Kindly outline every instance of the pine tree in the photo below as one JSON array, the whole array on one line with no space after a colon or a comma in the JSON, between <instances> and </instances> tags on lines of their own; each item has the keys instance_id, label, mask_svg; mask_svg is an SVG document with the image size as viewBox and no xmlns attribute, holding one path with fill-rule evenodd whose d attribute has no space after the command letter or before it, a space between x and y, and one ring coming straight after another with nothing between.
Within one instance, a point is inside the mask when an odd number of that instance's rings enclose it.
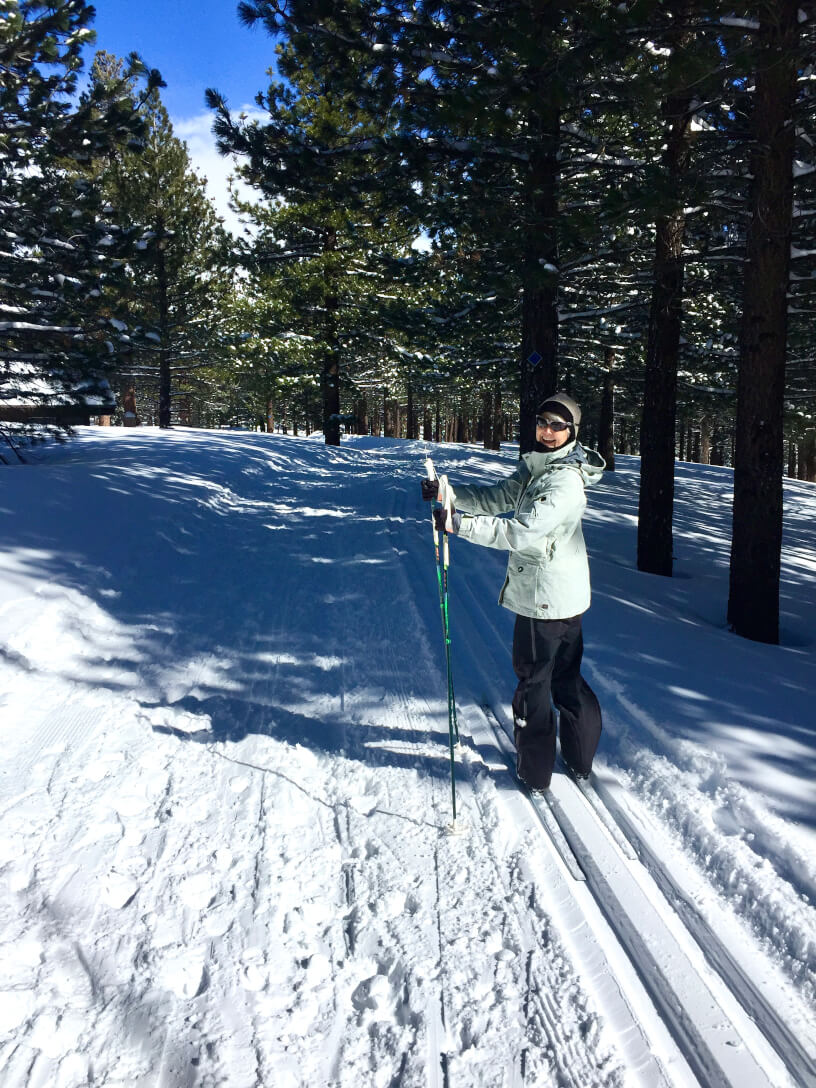
<instances>
[{"instance_id":1,"label":"pine tree","mask_svg":"<svg viewBox=\"0 0 816 1088\"><path fill-rule=\"evenodd\" d=\"M554 386L557 378L560 271L563 251L581 248L580 227L593 226L591 219L571 216L562 193L572 154L587 150L578 126L587 109L588 71L613 35L615 5L603 3L554 4L526 0L500 5L459 0L422 6L328 3L318 9L304 0L281 7L262 1L240 5L247 19L262 20L270 31L290 39L314 71L330 73L335 86L343 85L370 117L393 117L393 135L368 147L385 185L409 171L424 198L425 225L432 237L481 237L480 252L496 272L495 289L508 304L519 304L517 341L522 450L532 448L536 405Z\"/></svg>"},{"instance_id":2,"label":"pine tree","mask_svg":"<svg viewBox=\"0 0 816 1088\"><path fill-rule=\"evenodd\" d=\"M676 395L685 266L684 251L689 162L692 143L692 120L698 93L699 69L697 62L701 44L688 27L693 10L692 0L672 0L665 13L669 24L665 38L670 56L665 72L665 90L662 103L663 145L661 175L654 179L660 187L662 199L657 211L654 266L649 319L644 395L640 440L641 464L637 558L638 570L665 575L672 575L672 521L674 486Z\"/></svg>"},{"instance_id":3,"label":"pine tree","mask_svg":"<svg viewBox=\"0 0 816 1088\"><path fill-rule=\"evenodd\" d=\"M222 153L236 154L243 160L238 172L264 195L264 204L241 204L241 211L256 222L256 235L246 262L279 300L287 300L288 311L278 314L277 336L286 333L308 338L322 393L322 420L326 443L338 445L343 421L341 371L354 369L356 359L362 361L389 345L385 320L377 320L389 301L382 298L394 260L407 256L419 229L411 209L414 197L407 184L388 189L372 170L367 151L371 140L384 137L384 123L363 114L348 94L334 92L330 80L306 67L293 45L279 49L278 66L288 84L274 84L256 99L269 115L266 123L233 118L217 91L208 92L210 106L217 111L214 127Z\"/></svg>"},{"instance_id":4,"label":"pine tree","mask_svg":"<svg viewBox=\"0 0 816 1088\"><path fill-rule=\"evenodd\" d=\"M93 9L81 0L54 0L46 5L32 0L3 0L0 24L0 69L4 74L0 99L0 223L5 241L0 254L0 389L1 401L24 406L75 403L80 416L111 402L106 375L122 344L116 328L107 319L109 297L116 287L128 234L109 216L92 165L122 144L138 141L142 126L130 90L146 71L136 56L131 57L121 78L77 96L82 48L93 39ZM161 82L157 72L148 74L148 86Z\"/></svg>"},{"instance_id":5,"label":"pine tree","mask_svg":"<svg viewBox=\"0 0 816 1088\"><path fill-rule=\"evenodd\" d=\"M185 391L194 395L196 387L195 370L210 367L221 350L221 319L232 289L227 236L206 193L204 180L195 173L185 144L177 138L157 90L152 92L142 108L146 134L138 152L121 151L111 159L103 176L103 189L117 213L138 231L137 247L130 257L122 301L133 356L121 380L134 380L143 388L157 385L159 427L171 426L173 395ZM99 78L109 64L98 66Z\"/></svg>"},{"instance_id":6,"label":"pine tree","mask_svg":"<svg viewBox=\"0 0 816 1088\"><path fill-rule=\"evenodd\" d=\"M793 204L794 119L800 51L799 0L778 0L774 5L760 4L753 130L751 217L747 240L738 388L733 523L728 618L735 632L746 637L770 643L779 642L779 589L782 531L783 424L788 320L788 287Z\"/></svg>"}]
</instances>

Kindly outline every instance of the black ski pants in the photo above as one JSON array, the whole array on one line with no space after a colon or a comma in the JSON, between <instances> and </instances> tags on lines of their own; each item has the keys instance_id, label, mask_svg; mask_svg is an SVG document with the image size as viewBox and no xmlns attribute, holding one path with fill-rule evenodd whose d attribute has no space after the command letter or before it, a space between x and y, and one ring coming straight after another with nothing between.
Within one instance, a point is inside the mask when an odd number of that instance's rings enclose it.
<instances>
[{"instance_id":1,"label":"black ski pants","mask_svg":"<svg viewBox=\"0 0 816 1088\"><path fill-rule=\"evenodd\" d=\"M517 616L514 629L513 666L519 681L513 699L518 774L531 788L545 789L549 786L556 755L556 724L552 703L559 710L561 751L566 762L578 772L589 772L599 742L602 726L600 706L594 692L580 674L583 646L581 616L560 620L546 620Z\"/></svg>"}]
</instances>

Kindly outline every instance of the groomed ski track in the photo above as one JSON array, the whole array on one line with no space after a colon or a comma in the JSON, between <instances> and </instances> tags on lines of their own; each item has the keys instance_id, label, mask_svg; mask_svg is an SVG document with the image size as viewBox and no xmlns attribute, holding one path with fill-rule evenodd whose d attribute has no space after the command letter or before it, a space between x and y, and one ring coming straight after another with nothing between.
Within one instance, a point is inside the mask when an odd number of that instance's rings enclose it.
<instances>
[{"instance_id":1,"label":"groomed ski track","mask_svg":"<svg viewBox=\"0 0 816 1088\"><path fill-rule=\"evenodd\" d=\"M83 1071L98 1084L375 1088L512 1088L567 1085L577 1088L812 1088L816 1083L812 1023L776 964L757 975L757 955L687 853L602 759L596 781L601 799L638 856L626 858L575 784L558 774L553 787L562 828L586 880L573 877L508 765L511 618L496 605L496 569L455 541L451 572L453 650L460 732L456 780L463 833L451 836L443 653L430 528L417 495L424 445L353 442L334 451L301 439L182 432L131 437L114 458L106 452L107 435L88 453L89 513L105 498L121 518L137 491L140 525L155 503L187 503L154 530L180 557L167 608L140 631L139 654L125 650L125 632L92 615L87 623L98 643L122 636L115 654L130 663L134 696L116 682L72 679L67 707L43 681L29 745L10 753L1 796L5 818L37 850L9 878L25 944L9 994L24 994L32 1013L0 1047L0 1078L11 1088L80 1083ZM589 672L611 722L630 712L624 693ZM1 659L21 684L38 673L13 646ZM132 547L133 593L144 559L137 540ZM56 472L57 481L83 469L81 454ZM55 1039L71 1036L68 1058L45 1036L51 1023ZM125 740L111 749L112 714ZM168 468L167 441L179 454Z\"/></svg>"}]
</instances>

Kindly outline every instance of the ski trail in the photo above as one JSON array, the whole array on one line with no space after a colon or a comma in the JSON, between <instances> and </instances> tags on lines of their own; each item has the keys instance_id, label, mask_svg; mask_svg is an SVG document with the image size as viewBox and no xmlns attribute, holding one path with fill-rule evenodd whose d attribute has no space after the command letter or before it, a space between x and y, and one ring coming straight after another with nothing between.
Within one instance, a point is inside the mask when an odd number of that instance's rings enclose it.
<instances>
[{"instance_id":1,"label":"ski trail","mask_svg":"<svg viewBox=\"0 0 816 1088\"><path fill-rule=\"evenodd\" d=\"M598 783L599 792L630 840L636 844L638 853L666 899L673 907L732 993L739 995L741 1004L775 1050L796 1084L816 1084L816 1040L798 1002L792 1000L790 989L769 962L759 974L754 964L747 966L744 956L744 936L734 925L733 916L713 907L704 915L701 905L712 898L710 888L677 847L666 839L650 814L642 809L636 810L618 782L600 776Z\"/></svg>"},{"instance_id":2,"label":"ski trail","mask_svg":"<svg viewBox=\"0 0 816 1088\"><path fill-rule=\"evenodd\" d=\"M791 872L781 871L771 888L759 876L767 874L769 840L783 832L770 830L776 822L766 814L761 831L759 818L734 784L723 783L722 793L744 806L740 815L747 830L739 837L713 844L708 796L700 796L699 778L712 775L711 759L701 757L690 744L673 754L677 765L688 767L684 774L673 764L671 788L667 781L666 759L641 745L629 769L602 778L610 798L658 883L689 919L690 924L734 989L738 989L795 1077L801 1076L816 1063L816 1051L807 1041L816 1038L816 1018L802 999L803 992L811 992L816 981L816 949L801 942L800 933L816 930L816 912L800 886L807 881L807 867L797 857L793 844L771 854L775 858L790 856ZM588 671L597 690L603 693L610 729L625 736L621 707L629 720L643 721L644 713L590 663ZM673 746L655 723L647 721L648 731L668 754ZM665 855L675 859L670 867L662 859ZM659 855L650 844L661 842ZM620 779L627 781L630 788L624 792Z\"/></svg>"}]
</instances>

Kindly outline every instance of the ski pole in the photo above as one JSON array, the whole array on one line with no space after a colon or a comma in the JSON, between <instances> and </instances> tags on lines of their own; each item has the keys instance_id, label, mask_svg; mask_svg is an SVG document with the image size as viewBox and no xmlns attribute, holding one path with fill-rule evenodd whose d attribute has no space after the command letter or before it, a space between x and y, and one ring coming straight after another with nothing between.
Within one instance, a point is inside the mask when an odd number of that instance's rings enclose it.
<instances>
[{"instance_id":1,"label":"ski pole","mask_svg":"<svg viewBox=\"0 0 816 1088\"><path fill-rule=\"evenodd\" d=\"M448 685L449 722L452 722L455 743L459 742L458 722L457 722L451 658L451 645L448 600L448 571L450 560L448 533L443 533L442 559L440 563L439 539L440 535L432 519L434 536L440 604L446 653L446 664ZM431 458L427 457L425 463L428 478L432 480L438 479ZM447 477L443 476L440 481L447 484Z\"/></svg>"},{"instance_id":2,"label":"ski pole","mask_svg":"<svg viewBox=\"0 0 816 1088\"><path fill-rule=\"evenodd\" d=\"M450 829L457 831L457 824L455 778L455 747L459 740L452 670L450 629L448 603L448 584L449 550L448 534L437 529L432 512L432 521L434 540L437 576L446 660L448 709L449 745L453 823ZM428 478L432 480L438 479L431 458L427 456L425 463ZM443 538L441 558L440 557L440 534ZM447 482L444 476L442 481Z\"/></svg>"}]
</instances>

